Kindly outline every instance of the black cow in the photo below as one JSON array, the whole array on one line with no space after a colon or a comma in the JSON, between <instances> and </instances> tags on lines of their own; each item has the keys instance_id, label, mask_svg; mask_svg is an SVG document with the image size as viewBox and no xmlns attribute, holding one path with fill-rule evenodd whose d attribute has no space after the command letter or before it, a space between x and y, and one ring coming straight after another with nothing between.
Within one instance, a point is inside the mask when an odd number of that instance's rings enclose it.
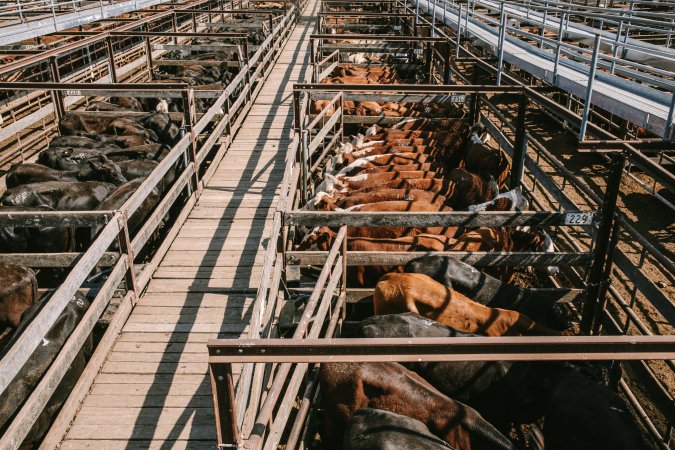
<instances>
[{"instance_id":1,"label":"black cow","mask_svg":"<svg viewBox=\"0 0 675 450\"><path fill-rule=\"evenodd\" d=\"M648 444L643 438L626 402L614 392L604 386L600 385L578 371L569 371L557 380L546 402L544 416L544 438L546 450L596 450L600 449L615 450L652 449L656 447Z\"/></svg>"},{"instance_id":2,"label":"black cow","mask_svg":"<svg viewBox=\"0 0 675 450\"><path fill-rule=\"evenodd\" d=\"M602 362L557 362L459 361L455 362L407 363L407 367L418 373L433 386L447 396L471 406L502 432L508 433L513 424L530 424L544 416L545 449L639 449L648 448L639 438L638 428L628 413L625 402L608 388L608 367ZM369 338L418 337L465 337L469 336L417 315L409 313L397 315L377 316L364 320L357 329L358 335Z\"/></svg>"},{"instance_id":3,"label":"black cow","mask_svg":"<svg viewBox=\"0 0 675 450\"><path fill-rule=\"evenodd\" d=\"M63 170L74 171L85 170L89 165L89 161L101 161L102 157L108 154L124 150L119 147L109 145L95 148L73 147L57 147L53 146L41 151L38 156L37 163L58 170Z\"/></svg>"},{"instance_id":4,"label":"black cow","mask_svg":"<svg viewBox=\"0 0 675 450\"><path fill-rule=\"evenodd\" d=\"M404 272L424 274L447 286L456 290L477 302L495 308L511 309L524 314L536 321L555 328L567 328L570 324L563 318L561 310L556 303L557 299L553 296L546 296L535 293L529 289L515 286L507 283L503 283L495 278L480 271L469 265L451 257L427 255L412 260L405 265Z\"/></svg>"},{"instance_id":5,"label":"black cow","mask_svg":"<svg viewBox=\"0 0 675 450\"><path fill-rule=\"evenodd\" d=\"M444 395L415 373L397 363L384 362L380 363L321 363L319 376L324 414L325 434L322 441L326 442L328 448L340 448L346 425L355 412L362 408L372 408L384 410L407 416L420 421L434 434L452 446L458 447L489 450L506 449L515 449L512 443L473 409Z\"/></svg>"},{"instance_id":6,"label":"black cow","mask_svg":"<svg viewBox=\"0 0 675 450\"><path fill-rule=\"evenodd\" d=\"M173 123L168 115L160 112L153 112L139 119L139 122L148 129L153 131L158 137L160 143L167 145L172 145L177 142L179 134L179 128Z\"/></svg>"},{"instance_id":7,"label":"black cow","mask_svg":"<svg viewBox=\"0 0 675 450\"><path fill-rule=\"evenodd\" d=\"M0 198L0 203L6 206L45 206L59 210L94 210L116 186L108 183L90 181L84 182L73 182L53 181L23 185L7 190Z\"/></svg>"},{"instance_id":8,"label":"black cow","mask_svg":"<svg viewBox=\"0 0 675 450\"><path fill-rule=\"evenodd\" d=\"M430 450L455 450L451 446L431 433L427 427L419 421L406 416L386 411L368 408L363 408L356 412L348 424L345 433L343 445L343 450L397 450L401 449Z\"/></svg>"},{"instance_id":9,"label":"black cow","mask_svg":"<svg viewBox=\"0 0 675 450\"><path fill-rule=\"evenodd\" d=\"M3 393L3 400L0 404L0 430L4 427L30 394L57 355L72 332L80 321L89 306L89 302L83 295L78 293L70 300L57 320L14 379ZM27 446L38 443L47 431L52 420L76 384L78 379L84 368L92 350L92 342L90 337L72 363L55 392L45 407L27 436L23 444ZM49 299L45 298L33 306L26 314L25 318L15 333L13 338L7 345L12 346L25 327L35 317L40 309L41 304Z\"/></svg>"},{"instance_id":10,"label":"black cow","mask_svg":"<svg viewBox=\"0 0 675 450\"><path fill-rule=\"evenodd\" d=\"M513 391L513 387L498 386L512 367L512 363L501 361L487 362L473 361L429 362L409 363L404 365L418 373L444 394L454 399L475 407L481 405L484 395L489 405L492 399L491 391L504 390ZM360 337L371 338L384 338L407 337L413 338L428 337L471 337L476 335L467 334L413 313L398 314L375 316L366 319L359 324L356 331Z\"/></svg>"},{"instance_id":11,"label":"black cow","mask_svg":"<svg viewBox=\"0 0 675 450\"><path fill-rule=\"evenodd\" d=\"M168 154L170 148L163 144L145 144L145 145L126 148L119 148L106 153L106 157L116 162L120 162L129 160L148 159L159 161Z\"/></svg>"},{"instance_id":12,"label":"black cow","mask_svg":"<svg viewBox=\"0 0 675 450\"><path fill-rule=\"evenodd\" d=\"M137 178L118 187L96 208L100 210L115 210L120 209L144 181L144 178ZM160 195L158 189L153 189L150 193L144 200L141 205L132 215L128 221L129 232L133 235L142 224L146 217L159 201ZM95 236L104 227L101 224L98 228L94 229L92 236Z\"/></svg>"},{"instance_id":13,"label":"black cow","mask_svg":"<svg viewBox=\"0 0 675 450\"><path fill-rule=\"evenodd\" d=\"M58 136L51 140L50 147L80 148L96 148L104 146L105 142L99 140L94 137L78 136L71 136L66 135L62 136Z\"/></svg>"},{"instance_id":14,"label":"black cow","mask_svg":"<svg viewBox=\"0 0 675 450\"><path fill-rule=\"evenodd\" d=\"M98 181L115 184L120 184L127 181L119 167L102 156L96 159L87 160L80 170L57 170L41 164L27 163L16 165L6 177L6 186L11 189L20 185L43 182L54 181L69 181L73 182L82 181Z\"/></svg>"},{"instance_id":15,"label":"black cow","mask_svg":"<svg viewBox=\"0 0 675 450\"><path fill-rule=\"evenodd\" d=\"M73 251L74 247L74 233L72 228L62 227L0 227L0 247L4 252L13 253L32 253L47 252L56 253ZM6 212L47 211L54 211L54 208L44 207L5 207L0 208L0 211Z\"/></svg>"}]
</instances>

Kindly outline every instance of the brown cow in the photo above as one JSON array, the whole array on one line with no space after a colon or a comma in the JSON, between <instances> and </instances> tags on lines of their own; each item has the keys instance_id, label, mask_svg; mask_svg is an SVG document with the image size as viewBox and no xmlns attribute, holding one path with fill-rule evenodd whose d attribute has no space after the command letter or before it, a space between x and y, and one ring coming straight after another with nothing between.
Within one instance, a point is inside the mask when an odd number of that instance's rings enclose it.
<instances>
[{"instance_id":1,"label":"brown cow","mask_svg":"<svg viewBox=\"0 0 675 450\"><path fill-rule=\"evenodd\" d=\"M489 179L491 175L500 187L504 186L510 170L510 164L504 152L498 149L494 149L485 144L472 143L467 150L466 154L459 166L479 175L484 179Z\"/></svg>"},{"instance_id":2,"label":"brown cow","mask_svg":"<svg viewBox=\"0 0 675 450\"><path fill-rule=\"evenodd\" d=\"M348 250L353 251L396 252L426 252L445 251L449 250L456 241L454 238L440 235L430 234L419 234L412 236L408 236L397 238L364 238L362 237L348 238ZM403 266L356 266L351 268L349 279L356 281L356 285L361 287L372 286L386 273L395 272L403 272Z\"/></svg>"},{"instance_id":3,"label":"brown cow","mask_svg":"<svg viewBox=\"0 0 675 450\"><path fill-rule=\"evenodd\" d=\"M465 210L471 205L483 203L495 198L499 193L499 189L493 178L488 183L479 176L460 168L457 168L450 171L446 179L456 188L451 192L446 193L450 206L457 210Z\"/></svg>"},{"instance_id":4,"label":"brown cow","mask_svg":"<svg viewBox=\"0 0 675 450\"><path fill-rule=\"evenodd\" d=\"M376 168L393 165L402 165L421 164L430 160L430 155L422 153L402 152L400 153L387 154L367 156L354 161L340 170L337 175L353 175L367 169Z\"/></svg>"},{"instance_id":5,"label":"brown cow","mask_svg":"<svg viewBox=\"0 0 675 450\"><path fill-rule=\"evenodd\" d=\"M526 316L518 312L499 308L491 308L473 301L462 294L437 282L427 275L415 273L388 273L378 282L373 293L374 314L379 315L412 312L444 324L461 332L491 336L548 335L561 335L558 331L553 330L538 324Z\"/></svg>"},{"instance_id":6,"label":"brown cow","mask_svg":"<svg viewBox=\"0 0 675 450\"><path fill-rule=\"evenodd\" d=\"M339 209L349 208L356 205L375 203L387 201L412 201L426 203L432 203L440 205L445 204L445 197L436 193L429 191L402 189L384 189L379 191L363 193L358 193L353 195L337 193L332 196L324 192L317 193L314 198L307 201L306 205L301 208L303 210L310 210L331 211Z\"/></svg>"},{"instance_id":7,"label":"brown cow","mask_svg":"<svg viewBox=\"0 0 675 450\"><path fill-rule=\"evenodd\" d=\"M397 164L377 167L373 167L366 169L362 170L359 174L360 175L376 173L399 172L412 171L437 171L443 168L439 165L433 162L431 163L403 164L395 165Z\"/></svg>"},{"instance_id":8,"label":"brown cow","mask_svg":"<svg viewBox=\"0 0 675 450\"><path fill-rule=\"evenodd\" d=\"M397 363L384 362L380 363L323 363L320 368L319 375L326 436L322 441L328 443L330 448L340 449L346 424L357 410L367 407L397 413L420 421L434 434L450 444L453 448L465 450L482 450L515 449L512 443L473 409L442 394L421 377Z\"/></svg>"},{"instance_id":9,"label":"brown cow","mask_svg":"<svg viewBox=\"0 0 675 450\"><path fill-rule=\"evenodd\" d=\"M4 264L0 264L0 325L9 326L15 328L19 326L23 314L37 299L38 291L37 293L38 285L35 274L31 269L21 266Z\"/></svg>"},{"instance_id":10,"label":"brown cow","mask_svg":"<svg viewBox=\"0 0 675 450\"><path fill-rule=\"evenodd\" d=\"M327 174L325 175L325 179L316 189L317 192L325 192L332 194L335 188L356 190L379 185L389 181L403 179L422 179L435 178L438 172L432 171L396 171L392 172L372 173L364 173L350 177L341 176L337 177Z\"/></svg>"}]
</instances>

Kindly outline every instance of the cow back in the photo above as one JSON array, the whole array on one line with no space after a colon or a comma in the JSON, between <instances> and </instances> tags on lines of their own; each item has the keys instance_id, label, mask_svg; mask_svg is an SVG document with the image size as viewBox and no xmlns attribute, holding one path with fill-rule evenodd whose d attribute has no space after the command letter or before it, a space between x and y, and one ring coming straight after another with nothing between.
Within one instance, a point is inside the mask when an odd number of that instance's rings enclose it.
<instances>
[{"instance_id":1,"label":"cow back","mask_svg":"<svg viewBox=\"0 0 675 450\"><path fill-rule=\"evenodd\" d=\"M386 411L368 408L363 408L356 412L347 426L344 439L343 450L394 450L405 449L428 450L454 450L451 446L434 435L429 430L424 424L417 420L406 416Z\"/></svg>"}]
</instances>

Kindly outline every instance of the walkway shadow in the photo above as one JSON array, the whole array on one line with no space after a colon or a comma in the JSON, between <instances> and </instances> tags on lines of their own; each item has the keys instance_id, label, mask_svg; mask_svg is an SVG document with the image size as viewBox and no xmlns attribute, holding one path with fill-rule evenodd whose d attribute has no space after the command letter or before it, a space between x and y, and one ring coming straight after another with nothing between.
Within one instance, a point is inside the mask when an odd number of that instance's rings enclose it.
<instances>
[{"instance_id":1,"label":"walkway shadow","mask_svg":"<svg viewBox=\"0 0 675 450\"><path fill-rule=\"evenodd\" d=\"M170 338L173 353L164 353L159 368L161 373L156 373L143 405L142 417L137 418L132 435L127 444L127 449L149 449L151 445L148 436L155 436L158 430L158 423L161 417L179 365L175 361L184 354L186 343L182 335L190 333L196 322L178 325ZM169 449L184 432L186 427L190 426L186 448L191 449L212 447L215 436L215 424L212 407L207 407L211 401L208 374L205 374L198 391L186 405L162 444L152 448ZM265 120L270 121L281 114L285 114L284 129L290 131L292 127L292 105L283 105L285 88L294 83L303 81L309 70L309 52L301 61L297 61L301 50L307 45L306 40L313 30L317 5L310 11L305 10L294 30L295 35L301 28L301 34L293 55L293 62L282 75L284 81L279 88ZM276 191L281 181L273 176L261 188L252 186L268 171L283 170L287 145L279 145L277 154L254 174L253 169L249 178L246 170L235 188L231 190L235 196L251 191L262 194L262 198L256 209L256 215L261 217L264 225L264 218L272 208ZM229 226L235 213L243 206L244 198L231 198L217 227L227 229L225 236L221 235L211 241L208 248L212 251L223 252L223 245L231 230ZM235 282L226 292L250 292L249 298L255 295L255 289L249 290L251 267L246 264L237 266L234 274ZM208 290L194 282L187 294L191 296L190 304L181 309L182 316L201 305ZM269 236L263 236L263 227L252 227L245 239L245 247L256 248L261 241ZM243 317L250 315L250 311L242 308L242 302L228 302L223 319L223 325L240 309ZM263 128L255 139L256 146L277 138L269 138L270 128ZM252 152L247 163L247 167L255 168L261 161L262 152ZM200 269L213 275L213 268L205 255L200 265ZM291 73L297 63L304 66L298 79L291 79ZM218 337L227 338L226 333L219 333ZM226 192L229 188L215 188ZM288 41L286 51L293 41ZM210 429L203 425L210 422Z\"/></svg>"}]
</instances>

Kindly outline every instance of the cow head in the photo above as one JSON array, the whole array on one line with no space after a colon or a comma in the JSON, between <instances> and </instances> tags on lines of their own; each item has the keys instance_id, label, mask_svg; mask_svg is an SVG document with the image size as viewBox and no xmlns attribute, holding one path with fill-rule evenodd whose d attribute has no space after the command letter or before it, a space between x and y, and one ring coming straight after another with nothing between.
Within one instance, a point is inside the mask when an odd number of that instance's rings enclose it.
<instances>
[{"instance_id":1,"label":"cow head","mask_svg":"<svg viewBox=\"0 0 675 450\"><path fill-rule=\"evenodd\" d=\"M119 166L118 166L103 155L101 155L97 158L87 160L88 165L93 179L118 185L125 183L128 181L124 176Z\"/></svg>"},{"instance_id":2,"label":"cow head","mask_svg":"<svg viewBox=\"0 0 675 450\"><path fill-rule=\"evenodd\" d=\"M344 156L341 152L330 158L329 158L326 164L325 169L326 174L333 174L337 172L339 167L344 164Z\"/></svg>"},{"instance_id":3,"label":"cow head","mask_svg":"<svg viewBox=\"0 0 675 450\"><path fill-rule=\"evenodd\" d=\"M527 209L527 201L522 193L521 187L517 187L517 188L500 194L489 202L482 203L468 206L468 210L473 212L480 211L523 211Z\"/></svg>"},{"instance_id":4,"label":"cow head","mask_svg":"<svg viewBox=\"0 0 675 450\"><path fill-rule=\"evenodd\" d=\"M341 210L341 208L338 208L334 203L331 195L325 192L318 192L313 198L307 201L307 203L299 210L306 211L330 211Z\"/></svg>"},{"instance_id":5,"label":"cow head","mask_svg":"<svg viewBox=\"0 0 675 450\"><path fill-rule=\"evenodd\" d=\"M169 112L169 103L168 99L162 98L158 103L156 107L156 111L161 113L165 113L165 114Z\"/></svg>"},{"instance_id":6,"label":"cow head","mask_svg":"<svg viewBox=\"0 0 675 450\"><path fill-rule=\"evenodd\" d=\"M533 232L530 231L530 227L524 226L512 231L511 234L514 244L514 251L550 252L555 252L555 246L549 235L542 229L538 229ZM546 269L547 273L552 276L559 272L559 268L556 266L548 266Z\"/></svg>"},{"instance_id":7,"label":"cow head","mask_svg":"<svg viewBox=\"0 0 675 450\"><path fill-rule=\"evenodd\" d=\"M377 134L378 130L379 132L379 127L375 124L369 127L368 127L364 133L365 137L371 136Z\"/></svg>"},{"instance_id":8,"label":"cow head","mask_svg":"<svg viewBox=\"0 0 675 450\"><path fill-rule=\"evenodd\" d=\"M317 188L317 192L325 192L331 195L335 192L336 187L343 192L347 190L347 186L334 176L326 172L325 178L322 182Z\"/></svg>"},{"instance_id":9,"label":"cow head","mask_svg":"<svg viewBox=\"0 0 675 450\"><path fill-rule=\"evenodd\" d=\"M323 226L315 228L304 237L296 249L299 251L305 251L314 249L322 251L328 251L332 245L336 235L330 228Z\"/></svg>"}]
</instances>

